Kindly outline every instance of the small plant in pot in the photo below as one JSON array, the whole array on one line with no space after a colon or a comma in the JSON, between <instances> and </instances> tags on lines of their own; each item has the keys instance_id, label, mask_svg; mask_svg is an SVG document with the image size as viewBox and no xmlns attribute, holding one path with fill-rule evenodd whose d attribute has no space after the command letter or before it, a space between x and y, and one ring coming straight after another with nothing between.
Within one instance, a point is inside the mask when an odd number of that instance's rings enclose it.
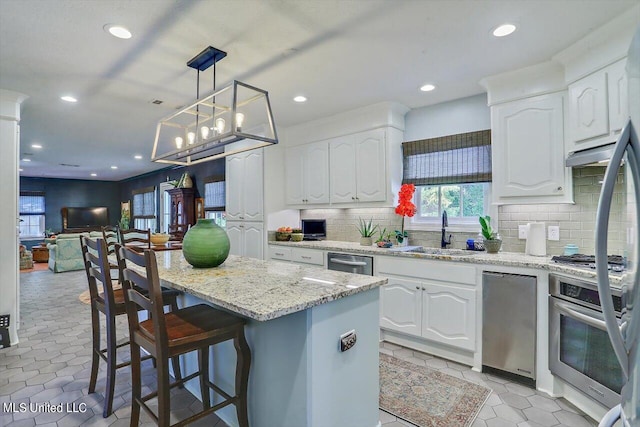
<instances>
[{"instance_id":1,"label":"small plant in pot","mask_svg":"<svg viewBox=\"0 0 640 427\"><path fill-rule=\"evenodd\" d=\"M502 241L498 233L494 230L492 228L490 224L491 219L488 215L486 216L480 216L479 221L481 225L481 233L483 237L485 250L489 253L497 253L500 249Z\"/></svg>"},{"instance_id":2,"label":"small plant in pot","mask_svg":"<svg viewBox=\"0 0 640 427\"><path fill-rule=\"evenodd\" d=\"M378 228L379 236L377 240L376 241L376 245L381 248L389 248L394 245L391 241L393 234L394 233L387 232L387 228L381 228L383 229Z\"/></svg>"},{"instance_id":3,"label":"small plant in pot","mask_svg":"<svg viewBox=\"0 0 640 427\"><path fill-rule=\"evenodd\" d=\"M361 235L360 240L360 245L365 246L371 246L373 242L373 236L377 229L378 229L378 225L372 225L372 219L366 221L360 218L359 223L357 227L360 234Z\"/></svg>"}]
</instances>

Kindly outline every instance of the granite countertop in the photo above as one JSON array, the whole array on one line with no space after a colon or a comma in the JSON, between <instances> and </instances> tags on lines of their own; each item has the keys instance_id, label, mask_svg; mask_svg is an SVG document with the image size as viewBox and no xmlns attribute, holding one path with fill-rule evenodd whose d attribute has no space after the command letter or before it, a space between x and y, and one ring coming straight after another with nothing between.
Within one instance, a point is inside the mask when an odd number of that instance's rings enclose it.
<instances>
[{"instance_id":1,"label":"granite countertop","mask_svg":"<svg viewBox=\"0 0 640 427\"><path fill-rule=\"evenodd\" d=\"M307 248L328 251L339 251L359 254L378 255L402 257L471 263L477 264L527 268L541 269L596 281L596 274L595 270L573 267L551 261L551 256L532 256L521 253L505 252L500 252L496 254L490 254L484 251L468 251L457 249L450 250L452 254L445 253L439 254L402 252L374 246L363 246L355 242L333 241L325 240L323 241L313 241L291 242L269 241L270 245ZM620 285L623 275L614 273L610 275L611 285Z\"/></svg>"},{"instance_id":2,"label":"granite countertop","mask_svg":"<svg viewBox=\"0 0 640 427\"><path fill-rule=\"evenodd\" d=\"M165 251L156 253L161 284L187 293L241 315L260 321L266 321L378 287L387 283L387 279L378 277L359 275L327 270L321 267L274 261L266 261L230 255L223 264L215 268L206 268L196 269L186 262L181 251Z\"/></svg>"}]
</instances>

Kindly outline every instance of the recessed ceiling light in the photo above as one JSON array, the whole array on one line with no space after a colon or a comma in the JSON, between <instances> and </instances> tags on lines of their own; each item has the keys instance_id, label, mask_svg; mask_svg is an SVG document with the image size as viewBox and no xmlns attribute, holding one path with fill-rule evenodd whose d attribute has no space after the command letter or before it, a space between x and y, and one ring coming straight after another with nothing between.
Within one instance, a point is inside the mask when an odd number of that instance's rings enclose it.
<instances>
[{"instance_id":1,"label":"recessed ceiling light","mask_svg":"<svg viewBox=\"0 0 640 427\"><path fill-rule=\"evenodd\" d=\"M307 101L307 98L304 96L301 95L294 97L293 100L298 103L302 103Z\"/></svg>"},{"instance_id":2,"label":"recessed ceiling light","mask_svg":"<svg viewBox=\"0 0 640 427\"><path fill-rule=\"evenodd\" d=\"M96 173L92 173L90 174L92 177L96 177L98 175Z\"/></svg>"},{"instance_id":3,"label":"recessed ceiling light","mask_svg":"<svg viewBox=\"0 0 640 427\"><path fill-rule=\"evenodd\" d=\"M426 84L421 87L420 86L420 90L426 92L431 91L435 89L435 86L432 84Z\"/></svg>"},{"instance_id":4,"label":"recessed ceiling light","mask_svg":"<svg viewBox=\"0 0 640 427\"><path fill-rule=\"evenodd\" d=\"M78 101L77 100L75 97L67 95L63 96L62 95L60 99L66 102L74 103Z\"/></svg>"},{"instance_id":5,"label":"recessed ceiling light","mask_svg":"<svg viewBox=\"0 0 640 427\"><path fill-rule=\"evenodd\" d=\"M30 162L32 160L28 158L23 158L22 161L26 162Z\"/></svg>"},{"instance_id":6,"label":"recessed ceiling light","mask_svg":"<svg viewBox=\"0 0 640 427\"><path fill-rule=\"evenodd\" d=\"M111 169L115 169L114 170L119 168L116 166L111 166Z\"/></svg>"},{"instance_id":7,"label":"recessed ceiling light","mask_svg":"<svg viewBox=\"0 0 640 427\"><path fill-rule=\"evenodd\" d=\"M134 158L139 160L143 158L142 155L135 155Z\"/></svg>"},{"instance_id":8,"label":"recessed ceiling light","mask_svg":"<svg viewBox=\"0 0 640 427\"><path fill-rule=\"evenodd\" d=\"M106 31L115 37L122 39L128 39L132 37L131 32L125 27L121 25L113 24L107 24L102 28Z\"/></svg>"},{"instance_id":9,"label":"recessed ceiling light","mask_svg":"<svg viewBox=\"0 0 640 427\"><path fill-rule=\"evenodd\" d=\"M37 149L41 149L42 147L42 145L38 144L32 144L31 147Z\"/></svg>"},{"instance_id":10,"label":"recessed ceiling light","mask_svg":"<svg viewBox=\"0 0 640 427\"><path fill-rule=\"evenodd\" d=\"M512 33L516 30L516 26L512 24L504 24L499 26L493 30L493 35L497 37L503 37L511 34Z\"/></svg>"}]
</instances>

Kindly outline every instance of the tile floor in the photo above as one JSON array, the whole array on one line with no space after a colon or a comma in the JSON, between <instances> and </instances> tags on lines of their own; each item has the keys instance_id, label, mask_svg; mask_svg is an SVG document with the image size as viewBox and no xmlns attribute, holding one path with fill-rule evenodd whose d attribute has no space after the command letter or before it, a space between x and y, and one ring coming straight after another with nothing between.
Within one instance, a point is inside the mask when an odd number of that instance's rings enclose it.
<instances>
[{"instance_id":1,"label":"tile floor","mask_svg":"<svg viewBox=\"0 0 640 427\"><path fill-rule=\"evenodd\" d=\"M105 372L102 362L95 394L87 395L90 369L91 330L88 305L78 301L78 295L87 288L85 271L54 274L49 271L36 271L21 275L21 309L22 321L19 345L0 350L0 426L12 427L29 426L65 427L88 426L128 426L130 410L130 375L125 368L117 371L114 402L114 413L108 418L102 418L103 397ZM534 390L495 376L471 371L469 367L387 343L381 343L380 351L420 365L425 365L491 388L493 392L479 414L472 427L516 426L521 427L554 426L580 427L597 425L594 421L583 415L563 399L553 399ZM186 390L174 389L172 393L172 418L178 421L201 409L201 403ZM20 404L69 404L78 409L86 407L84 412L54 412L48 411L20 412ZM143 393L155 387L155 372L149 360L143 363ZM412 425L380 410L380 420L385 427L404 427ZM226 427L225 423L213 415L192 424L196 426ZM118 331L126 341L127 327L123 316L118 323ZM140 423L144 426L155 425L143 411ZM18 412L5 412L5 403L16 403ZM118 352L119 359L128 360L126 347Z\"/></svg>"}]
</instances>

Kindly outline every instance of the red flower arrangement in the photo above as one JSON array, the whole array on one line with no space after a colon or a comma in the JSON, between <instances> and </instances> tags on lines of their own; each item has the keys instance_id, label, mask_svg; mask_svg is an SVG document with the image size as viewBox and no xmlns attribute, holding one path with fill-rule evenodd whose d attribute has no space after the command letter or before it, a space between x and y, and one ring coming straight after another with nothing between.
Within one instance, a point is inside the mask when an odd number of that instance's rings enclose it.
<instances>
[{"instance_id":1,"label":"red flower arrangement","mask_svg":"<svg viewBox=\"0 0 640 427\"><path fill-rule=\"evenodd\" d=\"M408 233L404 229L404 222L405 216L413 217L416 212L416 207L413 201L413 197L415 190L415 184L403 184L400 189L398 195L398 204L395 210L395 213L402 216L401 231L396 230L396 238L398 243L402 243L407 236L408 238Z\"/></svg>"}]
</instances>

